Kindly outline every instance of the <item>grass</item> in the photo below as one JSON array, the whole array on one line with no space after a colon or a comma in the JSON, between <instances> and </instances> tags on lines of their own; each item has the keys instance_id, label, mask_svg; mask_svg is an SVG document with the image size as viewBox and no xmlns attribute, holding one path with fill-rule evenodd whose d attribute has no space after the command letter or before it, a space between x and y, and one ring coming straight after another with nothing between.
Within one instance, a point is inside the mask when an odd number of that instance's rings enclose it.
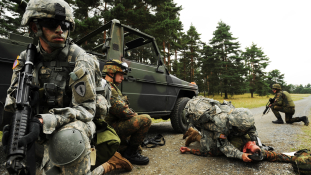
<instances>
[{"instance_id":1,"label":"grass","mask_svg":"<svg viewBox=\"0 0 311 175\"><path fill-rule=\"evenodd\" d=\"M291 151L297 151L303 149L310 149L311 141L310 137L311 133L311 123L308 125L310 126L306 126L302 127L302 134L298 134L296 135L296 139L299 140L299 145L298 143L295 147L291 148ZM311 115L311 110L308 116L309 120L310 122Z\"/></svg>"},{"instance_id":2,"label":"grass","mask_svg":"<svg viewBox=\"0 0 311 175\"><path fill-rule=\"evenodd\" d=\"M249 109L258 107L265 106L270 98L274 98L274 95L265 96L261 97L254 94L254 96L252 99L250 93L246 93L242 95L235 95L232 97L229 96L229 99L224 99L227 101L231 101L231 102L236 108L240 108L244 107L245 108L249 108ZM292 99L295 101L300 100L311 95L311 94L291 94ZM220 95L217 95L213 96L204 96L208 98L212 98L221 102L223 102L224 98L224 94L222 98ZM199 94L202 95L203 97L203 94Z\"/></svg>"}]
</instances>

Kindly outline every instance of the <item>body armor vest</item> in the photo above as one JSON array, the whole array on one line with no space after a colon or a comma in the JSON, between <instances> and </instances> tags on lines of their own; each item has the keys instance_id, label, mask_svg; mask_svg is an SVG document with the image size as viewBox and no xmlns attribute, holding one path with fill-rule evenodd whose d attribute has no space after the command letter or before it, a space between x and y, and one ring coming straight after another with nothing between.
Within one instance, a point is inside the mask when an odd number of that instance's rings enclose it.
<instances>
[{"instance_id":1,"label":"body armor vest","mask_svg":"<svg viewBox=\"0 0 311 175\"><path fill-rule=\"evenodd\" d=\"M83 50L74 44L71 43L66 47L62 49L56 58L50 61L41 61L46 59L41 55L38 60L40 60L35 67L35 73L34 84L40 87L39 94L40 92L40 98L39 109L36 111L39 113L46 113L49 109L54 108L68 107L71 106L71 99L72 93L71 89L68 84L70 78L69 73L72 72L75 66L75 62L76 58L79 54Z\"/></svg>"}]
</instances>

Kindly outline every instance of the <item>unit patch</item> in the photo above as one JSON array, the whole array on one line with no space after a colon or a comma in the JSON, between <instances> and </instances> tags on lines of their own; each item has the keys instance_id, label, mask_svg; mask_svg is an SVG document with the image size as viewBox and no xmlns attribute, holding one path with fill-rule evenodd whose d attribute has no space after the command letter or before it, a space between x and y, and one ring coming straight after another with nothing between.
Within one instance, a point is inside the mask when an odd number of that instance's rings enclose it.
<instances>
[{"instance_id":1,"label":"unit patch","mask_svg":"<svg viewBox=\"0 0 311 175\"><path fill-rule=\"evenodd\" d=\"M77 93L78 94L83 97L85 96L86 90L86 86L84 81L80 82L79 82L75 85L74 86L75 90Z\"/></svg>"}]
</instances>

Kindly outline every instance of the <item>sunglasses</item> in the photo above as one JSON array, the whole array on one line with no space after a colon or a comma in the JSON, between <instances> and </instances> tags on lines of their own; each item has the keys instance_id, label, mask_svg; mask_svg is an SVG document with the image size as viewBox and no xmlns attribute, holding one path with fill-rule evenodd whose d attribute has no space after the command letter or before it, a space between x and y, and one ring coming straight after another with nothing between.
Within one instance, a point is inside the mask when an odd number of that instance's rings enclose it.
<instances>
[{"instance_id":1,"label":"sunglasses","mask_svg":"<svg viewBox=\"0 0 311 175\"><path fill-rule=\"evenodd\" d=\"M56 30L56 29L59 25L63 31L71 29L71 23L67 21L62 21L51 18L44 18L39 20L38 19L38 23L43 27L45 27L51 30Z\"/></svg>"}]
</instances>

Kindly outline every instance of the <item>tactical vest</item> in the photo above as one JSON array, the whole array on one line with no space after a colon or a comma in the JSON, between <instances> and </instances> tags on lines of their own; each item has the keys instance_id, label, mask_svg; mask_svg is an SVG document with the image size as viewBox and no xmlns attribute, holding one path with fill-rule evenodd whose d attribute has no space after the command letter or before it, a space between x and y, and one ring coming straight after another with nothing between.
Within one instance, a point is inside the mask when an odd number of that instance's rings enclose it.
<instances>
[{"instance_id":1,"label":"tactical vest","mask_svg":"<svg viewBox=\"0 0 311 175\"><path fill-rule=\"evenodd\" d=\"M283 102L282 106L285 107L295 107L295 105L290 95L287 91L282 91L281 93L283 98Z\"/></svg>"},{"instance_id":2,"label":"tactical vest","mask_svg":"<svg viewBox=\"0 0 311 175\"><path fill-rule=\"evenodd\" d=\"M40 55L39 62L35 65L35 69L34 75L36 75L34 79L34 84L40 87L39 94L40 92L40 102L38 106L37 113L47 113L49 109L54 108L58 108L67 107L71 106L71 101L72 93L71 89L68 84L70 78L69 73L72 72L75 66L75 62L76 58L80 53L85 51L76 45L71 42L68 46L61 50L57 58L50 61L42 61L44 56Z\"/></svg>"}]
</instances>

